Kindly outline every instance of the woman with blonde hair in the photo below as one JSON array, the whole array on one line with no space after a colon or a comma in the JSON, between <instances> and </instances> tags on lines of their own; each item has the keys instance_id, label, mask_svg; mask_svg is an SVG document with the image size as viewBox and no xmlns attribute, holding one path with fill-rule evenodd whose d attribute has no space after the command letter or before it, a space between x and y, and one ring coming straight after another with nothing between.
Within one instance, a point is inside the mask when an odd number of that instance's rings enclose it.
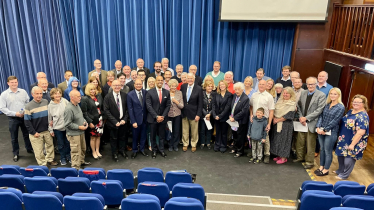
<instances>
[{"instance_id":1,"label":"woman with blonde hair","mask_svg":"<svg viewBox=\"0 0 374 210\"><path fill-rule=\"evenodd\" d=\"M210 75L206 75L205 79L204 77L204 82L203 81L202 87L204 87L204 84L206 81L210 81L213 82L213 91L216 91L216 86L214 84L214 80L212 76Z\"/></svg>"},{"instance_id":2,"label":"woman with blonde hair","mask_svg":"<svg viewBox=\"0 0 374 210\"><path fill-rule=\"evenodd\" d=\"M266 80L266 91L270 93L273 97L274 98L276 96L274 84L275 84L273 79L269 78L270 79Z\"/></svg>"},{"instance_id":3,"label":"woman with blonde hair","mask_svg":"<svg viewBox=\"0 0 374 210\"><path fill-rule=\"evenodd\" d=\"M245 89L244 92L248 97L250 99L252 95L255 91L255 89L251 87L253 87L253 78L251 76L247 76L244 80Z\"/></svg>"},{"instance_id":4,"label":"woman with blonde hair","mask_svg":"<svg viewBox=\"0 0 374 210\"><path fill-rule=\"evenodd\" d=\"M368 101L366 97L358 94L353 97L352 102L352 109L348 111L341 121L339 134L337 146L335 152L338 157L339 166L338 170L333 172L337 174L336 179L347 179L351 173L357 160L362 159L364 150L366 149L369 135L369 117L367 112L369 111L368 105Z\"/></svg>"},{"instance_id":5,"label":"woman with blonde hair","mask_svg":"<svg viewBox=\"0 0 374 210\"><path fill-rule=\"evenodd\" d=\"M107 95L111 86L111 85L115 78L115 73L112 71L108 71L107 74L107 82L104 86L102 90L103 90L103 98Z\"/></svg>"},{"instance_id":6,"label":"woman with blonde hair","mask_svg":"<svg viewBox=\"0 0 374 210\"><path fill-rule=\"evenodd\" d=\"M332 155L333 148L336 142L339 130L339 123L344 114L345 108L341 101L341 92L339 88L332 88L329 92L326 102L326 105L322 113L319 117L316 126L316 130L318 134L318 139L320 146L320 167L313 172L318 176L324 176L329 174L329 168L330 168L333 156Z\"/></svg>"},{"instance_id":7,"label":"woman with blonde hair","mask_svg":"<svg viewBox=\"0 0 374 210\"><path fill-rule=\"evenodd\" d=\"M155 78L153 77L149 77L147 81L147 90L149 90L153 88L155 88Z\"/></svg>"},{"instance_id":8,"label":"woman with blonde hair","mask_svg":"<svg viewBox=\"0 0 374 210\"><path fill-rule=\"evenodd\" d=\"M282 164L286 163L290 153L293 133L293 121L296 110L296 96L294 91L291 87L287 87L282 90L282 95L278 101L275 105L273 124L271 131L272 131L272 136L270 146L271 144L270 152L278 157L272 159L278 164Z\"/></svg>"},{"instance_id":9,"label":"woman with blonde hair","mask_svg":"<svg viewBox=\"0 0 374 210\"><path fill-rule=\"evenodd\" d=\"M178 144L180 139L181 129L182 124L181 111L184 107L183 100L182 92L176 89L179 84L176 79L171 79L168 84L170 88L170 94L171 104L170 109L168 115L168 120L172 122L172 130L170 143L169 147L169 151L178 151Z\"/></svg>"}]
</instances>

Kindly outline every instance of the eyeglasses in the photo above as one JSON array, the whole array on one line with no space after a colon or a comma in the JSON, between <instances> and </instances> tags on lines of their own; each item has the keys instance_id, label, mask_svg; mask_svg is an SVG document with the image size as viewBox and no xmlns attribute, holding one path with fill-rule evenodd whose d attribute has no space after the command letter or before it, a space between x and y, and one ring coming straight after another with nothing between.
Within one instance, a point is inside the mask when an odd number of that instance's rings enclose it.
<instances>
[{"instance_id":1,"label":"eyeglasses","mask_svg":"<svg viewBox=\"0 0 374 210\"><path fill-rule=\"evenodd\" d=\"M115 87L121 87L121 85L112 85Z\"/></svg>"},{"instance_id":2,"label":"eyeglasses","mask_svg":"<svg viewBox=\"0 0 374 210\"><path fill-rule=\"evenodd\" d=\"M317 84L307 84L307 86L315 86Z\"/></svg>"},{"instance_id":3,"label":"eyeglasses","mask_svg":"<svg viewBox=\"0 0 374 210\"><path fill-rule=\"evenodd\" d=\"M351 103L355 104L359 104L364 102L355 102L355 101Z\"/></svg>"}]
</instances>

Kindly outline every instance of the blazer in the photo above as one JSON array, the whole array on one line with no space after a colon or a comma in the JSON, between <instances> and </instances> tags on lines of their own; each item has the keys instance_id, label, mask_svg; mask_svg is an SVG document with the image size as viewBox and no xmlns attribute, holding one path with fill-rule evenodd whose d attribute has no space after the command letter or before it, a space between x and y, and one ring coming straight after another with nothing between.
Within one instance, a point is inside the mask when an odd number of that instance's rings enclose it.
<instances>
[{"instance_id":1,"label":"blazer","mask_svg":"<svg viewBox=\"0 0 374 210\"><path fill-rule=\"evenodd\" d=\"M63 94L66 89L67 89L67 85L66 81L62 81L64 82L58 84L58 89L59 87L62 91Z\"/></svg>"},{"instance_id":2,"label":"blazer","mask_svg":"<svg viewBox=\"0 0 374 210\"><path fill-rule=\"evenodd\" d=\"M110 88L111 88L107 82L103 87L102 89L103 97L104 99L105 97L108 93Z\"/></svg>"},{"instance_id":3,"label":"blazer","mask_svg":"<svg viewBox=\"0 0 374 210\"><path fill-rule=\"evenodd\" d=\"M135 89L134 86L134 81L132 80L125 85L128 86L130 92L131 91Z\"/></svg>"},{"instance_id":4,"label":"blazer","mask_svg":"<svg viewBox=\"0 0 374 210\"><path fill-rule=\"evenodd\" d=\"M148 77L152 77L156 78L156 76L155 72L152 72L147 78L148 80ZM161 76L164 77L164 73L161 72Z\"/></svg>"},{"instance_id":5,"label":"blazer","mask_svg":"<svg viewBox=\"0 0 374 210\"><path fill-rule=\"evenodd\" d=\"M113 94L108 94L104 99L104 104L103 102L104 108L104 112L106 116L107 120L107 124L109 128L113 129L117 129L119 128L115 125L122 120L126 121L127 124L128 120L127 103L127 94L123 92L120 91L120 93L122 104L123 117L121 119L120 117L120 113L118 109L116 101Z\"/></svg>"},{"instance_id":6,"label":"blazer","mask_svg":"<svg viewBox=\"0 0 374 210\"><path fill-rule=\"evenodd\" d=\"M143 67L143 71L144 70L147 77L150 75L150 71L147 67ZM137 67L134 67L130 70L137 70Z\"/></svg>"},{"instance_id":7,"label":"blazer","mask_svg":"<svg viewBox=\"0 0 374 210\"><path fill-rule=\"evenodd\" d=\"M83 116L89 125L91 123L95 125L100 122L99 121L100 115L97 109L97 107L94 100L89 96L83 96L81 102L81 109L83 113ZM102 110L103 100L101 94L97 94L96 98L97 98L99 105L100 110Z\"/></svg>"},{"instance_id":8,"label":"blazer","mask_svg":"<svg viewBox=\"0 0 374 210\"><path fill-rule=\"evenodd\" d=\"M101 70L100 78L100 82L102 86L104 83L104 86L107 82L107 71L103 70ZM88 80L90 76L91 78L91 74L97 70L93 70L89 72L88 75Z\"/></svg>"},{"instance_id":9,"label":"blazer","mask_svg":"<svg viewBox=\"0 0 374 210\"><path fill-rule=\"evenodd\" d=\"M217 93L214 99L214 108L212 109L212 113L214 120L217 115L219 118L218 122L226 122L229 118L230 113L231 109L231 103L233 95L233 94L228 91L226 91L224 97L221 96L221 94Z\"/></svg>"},{"instance_id":10,"label":"blazer","mask_svg":"<svg viewBox=\"0 0 374 210\"><path fill-rule=\"evenodd\" d=\"M202 86L203 82L203 81L202 77L201 77L197 75L195 75L195 80L194 84L197 84L198 86Z\"/></svg>"},{"instance_id":11,"label":"blazer","mask_svg":"<svg viewBox=\"0 0 374 210\"><path fill-rule=\"evenodd\" d=\"M136 91L134 90L129 92L127 96L127 104L130 121L131 124L136 123L139 125L137 126L144 124L142 123L146 123L147 118L147 114L146 99L147 91L143 89L141 90L143 99L143 105L141 105Z\"/></svg>"},{"instance_id":12,"label":"blazer","mask_svg":"<svg viewBox=\"0 0 374 210\"><path fill-rule=\"evenodd\" d=\"M202 117L204 117L208 114L211 114L212 110L213 108L214 110L214 101L216 93L211 91L209 99L206 93L206 91L203 91L203 102Z\"/></svg>"},{"instance_id":13,"label":"blazer","mask_svg":"<svg viewBox=\"0 0 374 210\"><path fill-rule=\"evenodd\" d=\"M153 88L148 91L148 92L146 96L146 104L148 112L147 118L147 122L150 123L157 123L157 116L163 116L165 120L161 123L165 123L167 122L168 114L171 104L169 91L163 88L162 89L162 100L160 104L159 97L157 92L157 88Z\"/></svg>"},{"instance_id":14,"label":"blazer","mask_svg":"<svg viewBox=\"0 0 374 210\"><path fill-rule=\"evenodd\" d=\"M129 87L127 85L123 85L125 86L119 91L122 92L123 92L127 94L130 92ZM113 91L112 87L110 87L108 91L108 94L112 93Z\"/></svg>"},{"instance_id":15,"label":"blazer","mask_svg":"<svg viewBox=\"0 0 374 210\"><path fill-rule=\"evenodd\" d=\"M326 104L326 95L322 92L316 89L314 93L310 102L309 107L305 107L307 96L309 92L308 90L304 90L301 92L299 100L297 104L297 112L300 119L300 117L306 117L309 130L311 133L315 133L315 129L318 119L319 116L322 112ZM307 109L307 115L305 116L303 114L305 109Z\"/></svg>"},{"instance_id":16,"label":"blazer","mask_svg":"<svg viewBox=\"0 0 374 210\"><path fill-rule=\"evenodd\" d=\"M247 124L249 120L249 109L250 105L248 96L243 92L239 99L235 108L233 116L236 122L237 120L239 124ZM236 94L235 93L232 97L231 106L229 113L230 114L233 108L235 102L236 96Z\"/></svg>"},{"instance_id":17,"label":"blazer","mask_svg":"<svg viewBox=\"0 0 374 210\"><path fill-rule=\"evenodd\" d=\"M117 78L117 73L116 69L113 69L109 71L112 71L114 74L114 78ZM121 72L124 72L122 70L121 68Z\"/></svg>"},{"instance_id":18,"label":"blazer","mask_svg":"<svg viewBox=\"0 0 374 210\"><path fill-rule=\"evenodd\" d=\"M201 86L194 84L188 103L187 101L187 97L186 97L188 85L188 83L181 85L181 90L183 98L184 107L182 111L182 117L186 117L190 120L194 120L196 116L202 117L203 101L203 92Z\"/></svg>"}]
</instances>

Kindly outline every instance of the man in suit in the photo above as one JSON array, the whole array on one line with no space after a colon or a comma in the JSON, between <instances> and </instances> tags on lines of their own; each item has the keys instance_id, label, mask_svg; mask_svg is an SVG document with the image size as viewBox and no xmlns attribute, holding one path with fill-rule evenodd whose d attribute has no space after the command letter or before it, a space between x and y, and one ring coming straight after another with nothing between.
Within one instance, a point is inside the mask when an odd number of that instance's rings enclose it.
<instances>
[{"instance_id":1,"label":"man in suit","mask_svg":"<svg viewBox=\"0 0 374 210\"><path fill-rule=\"evenodd\" d=\"M30 85L30 91L31 91L33 87L38 86L38 81L41 79L47 79L46 76L47 75L43 72L38 72L37 75L37 82L34 83ZM54 84L53 84L49 82L48 84L48 88L52 89L53 88L55 87Z\"/></svg>"},{"instance_id":2,"label":"man in suit","mask_svg":"<svg viewBox=\"0 0 374 210\"><path fill-rule=\"evenodd\" d=\"M148 156L144 150L147 134L146 129L147 131L147 113L146 100L147 91L143 87L142 83L144 83L139 79L135 79L135 90L130 91L127 97L127 101L128 111L130 119L130 123L132 126L133 141L132 148L133 153L131 157L133 160L137 156L138 150L138 143L139 145L139 152L144 156ZM144 70L138 70L143 72L141 73L145 74Z\"/></svg>"},{"instance_id":3,"label":"man in suit","mask_svg":"<svg viewBox=\"0 0 374 210\"><path fill-rule=\"evenodd\" d=\"M187 83L182 85L181 89L183 97L184 108L182 110L182 122L183 134L182 138L183 142L183 151L186 152L189 145L189 131L191 127L191 144L192 148L191 151L194 152L196 151L196 147L198 140L198 126L200 118L202 114L203 104L203 94L201 86L197 85L195 82L195 75L192 73L187 73Z\"/></svg>"},{"instance_id":4,"label":"man in suit","mask_svg":"<svg viewBox=\"0 0 374 210\"><path fill-rule=\"evenodd\" d=\"M147 77L144 70L142 70L142 69L138 71L137 74L137 79L140 79L142 81L143 87L142 85L143 89L146 89L147 84L146 82L148 78ZM126 84L129 88L130 91L134 90L134 86L136 78L135 80L133 80Z\"/></svg>"},{"instance_id":5,"label":"man in suit","mask_svg":"<svg viewBox=\"0 0 374 210\"><path fill-rule=\"evenodd\" d=\"M62 91L63 94L67 88L68 82L71 76L72 78L73 74L71 70L66 70L64 75L65 81L64 81L59 84L58 85L58 89L59 87Z\"/></svg>"},{"instance_id":6,"label":"man in suit","mask_svg":"<svg viewBox=\"0 0 374 210\"><path fill-rule=\"evenodd\" d=\"M161 72L161 66L162 64L158 61L157 60L154 64L154 69L156 71L152 73L148 76L150 77L154 77L156 80L157 76L161 76L164 77L164 73Z\"/></svg>"},{"instance_id":7,"label":"man in suit","mask_svg":"<svg viewBox=\"0 0 374 210\"><path fill-rule=\"evenodd\" d=\"M297 112L299 116L299 120L301 124L308 127L308 132L299 132L297 138L296 147L297 159L293 162L301 162L305 160L306 164L304 166L305 169L309 169L313 167L314 163L314 155L316 144L317 134L315 131L316 124L319 116L322 112L326 104L326 97L324 93L316 89L317 81L316 77L309 77L306 81L308 89L301 92L299 100L297 104Z\"/></svg>"},{"instance_id":8,"label":"man in suit","mask_svg":"<svg viewBox=\"0 0 374 210\"><path fill-rule=\"evenodd\" d=\"M191 65L189 68L189 73L192 73L193 74L195 78L195 83L193 83L199 86L202 86L203 80L200 76L196 75L197 70L197 66L195 65Z\"/></svg>"},{"instance_id":9,"label":"man in suit","mask_svg":"<svg viewBox=\"0 0 374 210\"><path fill-rule=\"evenodd\" d=\"M292 83L290 75L291 69L291 67L289 66L284 66L282 69L282 77L279 77L275 82L275 84L278 83L282 84L284 88L287 87L292 87Z\"/></svg>"},{"instance_id":10,"label":"man in suit","mask_svg":"<svg viewBox=\"0 0 374 210\"><path fill-rule=\"evenodd\" d=\"M169 67L169 59L167 58L162 58L161 63L162 63L162 67L161 72L164 73L167 71L165 70L169 70L171 73L173 77L174 75L174 70Z\"/></svg>"},{"instance_id":11,"label":"man in suit","mask_svg":"<svg viewBox=\"0 0 374 210\"><path fill-rule=\"evenodd\" d=\"M162 157L166 157L166 154L164 152L164 148L165 132L168 114L171 104L170 97L170 93L166 89L162 88L164 78L161 76L157 76L156 81L156 87L149 90L146 96L146 104L148 112L147 118L147 122L150 123L151 133L152 158L156 158L157 152L158 151L160 152ZM159 137L159 144L157 147L156 140L156 133ZM161 69L161 63L159 63L160 67Z\"/></svg>"},{"instance_id":12,"label":"man in suit","mask_svg":"<svg viewBox=\"0 0 374 210\"><path fill-rule=\"evenodd\" d=\"M125 150L127 144L126 139L126 132L125 125L128 121L127 100L127 94L120 91L122 86L118 80L114 80L112 83L113 90L112 93L108 93L104 100L104 112L107 117L107 124L110 131L110 141L113 161L118 162L118 156L117 151L122 156L128 160L128 157Z\"/></svg>"},{"instance_id":13,"label":"man in suit","mask_svg":"<svg viewBox=\"0 0 374 210\"><path fill-rule=\"evenodd\" d=\"M179 82L177 83L180 83L182 82L181 78L181 74L183 73L183 65L179 64L176 66L176 75L175 75L170 79L175 79Z\"/></svg>"},{"instance_id":14,"label":"man in suit","mask_svg":"<svg viewBox=\"0 0 374 210\"><path fill-rule=\"evenodd\" d=\"M114 71L115 79L119 73L122 73L122 62L119 60L117 60L114 65L116 67L110 71L113 71L113 73ZM104 83L103 85L105 85Z\"/></svg>"},{"instance_id":15,"label":"man in suit","mask_svg":"<svg viewBox=\"0 0 374 210\"><path fill-rule=\"evenodd\" d=\"M266 76L265 77L265 72L263 68L259 68L256 72L256 77L253 78L253 87L255 90L256 93L258 90L258 82L262 80L266 80L265 81L271 78Z\"/></svg>"},{"instance_id":16,"label":"man in suit","mask_svg":"<svg viewBox=\"0 0 374 210\"><path fill-rule=\"evenodd\" d=\"M133 68L130 70L135 70L137 71L141 69L143 69L148 77L150 74L150 70L148 68L144 67L144 60L141 58L139 58L136 63L137 65L138 66Z\"/></svg>"},{"instance_id":17,"label":"man in suit","mask_svg":"<svg viewBox=\"0 0 374 210\"><path fill-rule=\"evenodd\" d=\"M88 73L88 78L89 78L93 75L90 75L94 72L97 72L99 75L99 79L102 85L105 85L107 82L107 71L101 69L102 67L101 61L97 59L94 62L94 67L96 68Z\"/></svg>"}]
</instances>

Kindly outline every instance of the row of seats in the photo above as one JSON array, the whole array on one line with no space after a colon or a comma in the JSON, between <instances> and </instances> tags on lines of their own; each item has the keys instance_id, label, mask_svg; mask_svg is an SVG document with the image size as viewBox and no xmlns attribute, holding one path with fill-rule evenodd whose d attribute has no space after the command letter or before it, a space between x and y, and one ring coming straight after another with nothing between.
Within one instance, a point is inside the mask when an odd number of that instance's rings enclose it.
<instances>
[{"instance_id":1,"label":"row of seats","mask_svg":"<svg viewBox=\"0 0 374 210\"><path fill-rule=\"evenodd\" d=\"M24 209L31 210L48 210L52 209L57 210L63 209L68 210L102 210L108 208L105 204L105 198L99 194L91 193L75 193L72 195L63 197L59 192L35 191L31 194L27 193L22 194L22 192L14 188L0 189L0 208L3 210L20 210ZM159 198L153 195L145 194L133 194L121 200L120 205L121 203L120 209L125 210L145 210L149 209L156 210L161 210L161 204ZM164 210L181 210L185 209L192 210L203 210L204 208L201 202L197 199L185 197L173 197L165 205Z\"/></svg>"}]
</instances>

